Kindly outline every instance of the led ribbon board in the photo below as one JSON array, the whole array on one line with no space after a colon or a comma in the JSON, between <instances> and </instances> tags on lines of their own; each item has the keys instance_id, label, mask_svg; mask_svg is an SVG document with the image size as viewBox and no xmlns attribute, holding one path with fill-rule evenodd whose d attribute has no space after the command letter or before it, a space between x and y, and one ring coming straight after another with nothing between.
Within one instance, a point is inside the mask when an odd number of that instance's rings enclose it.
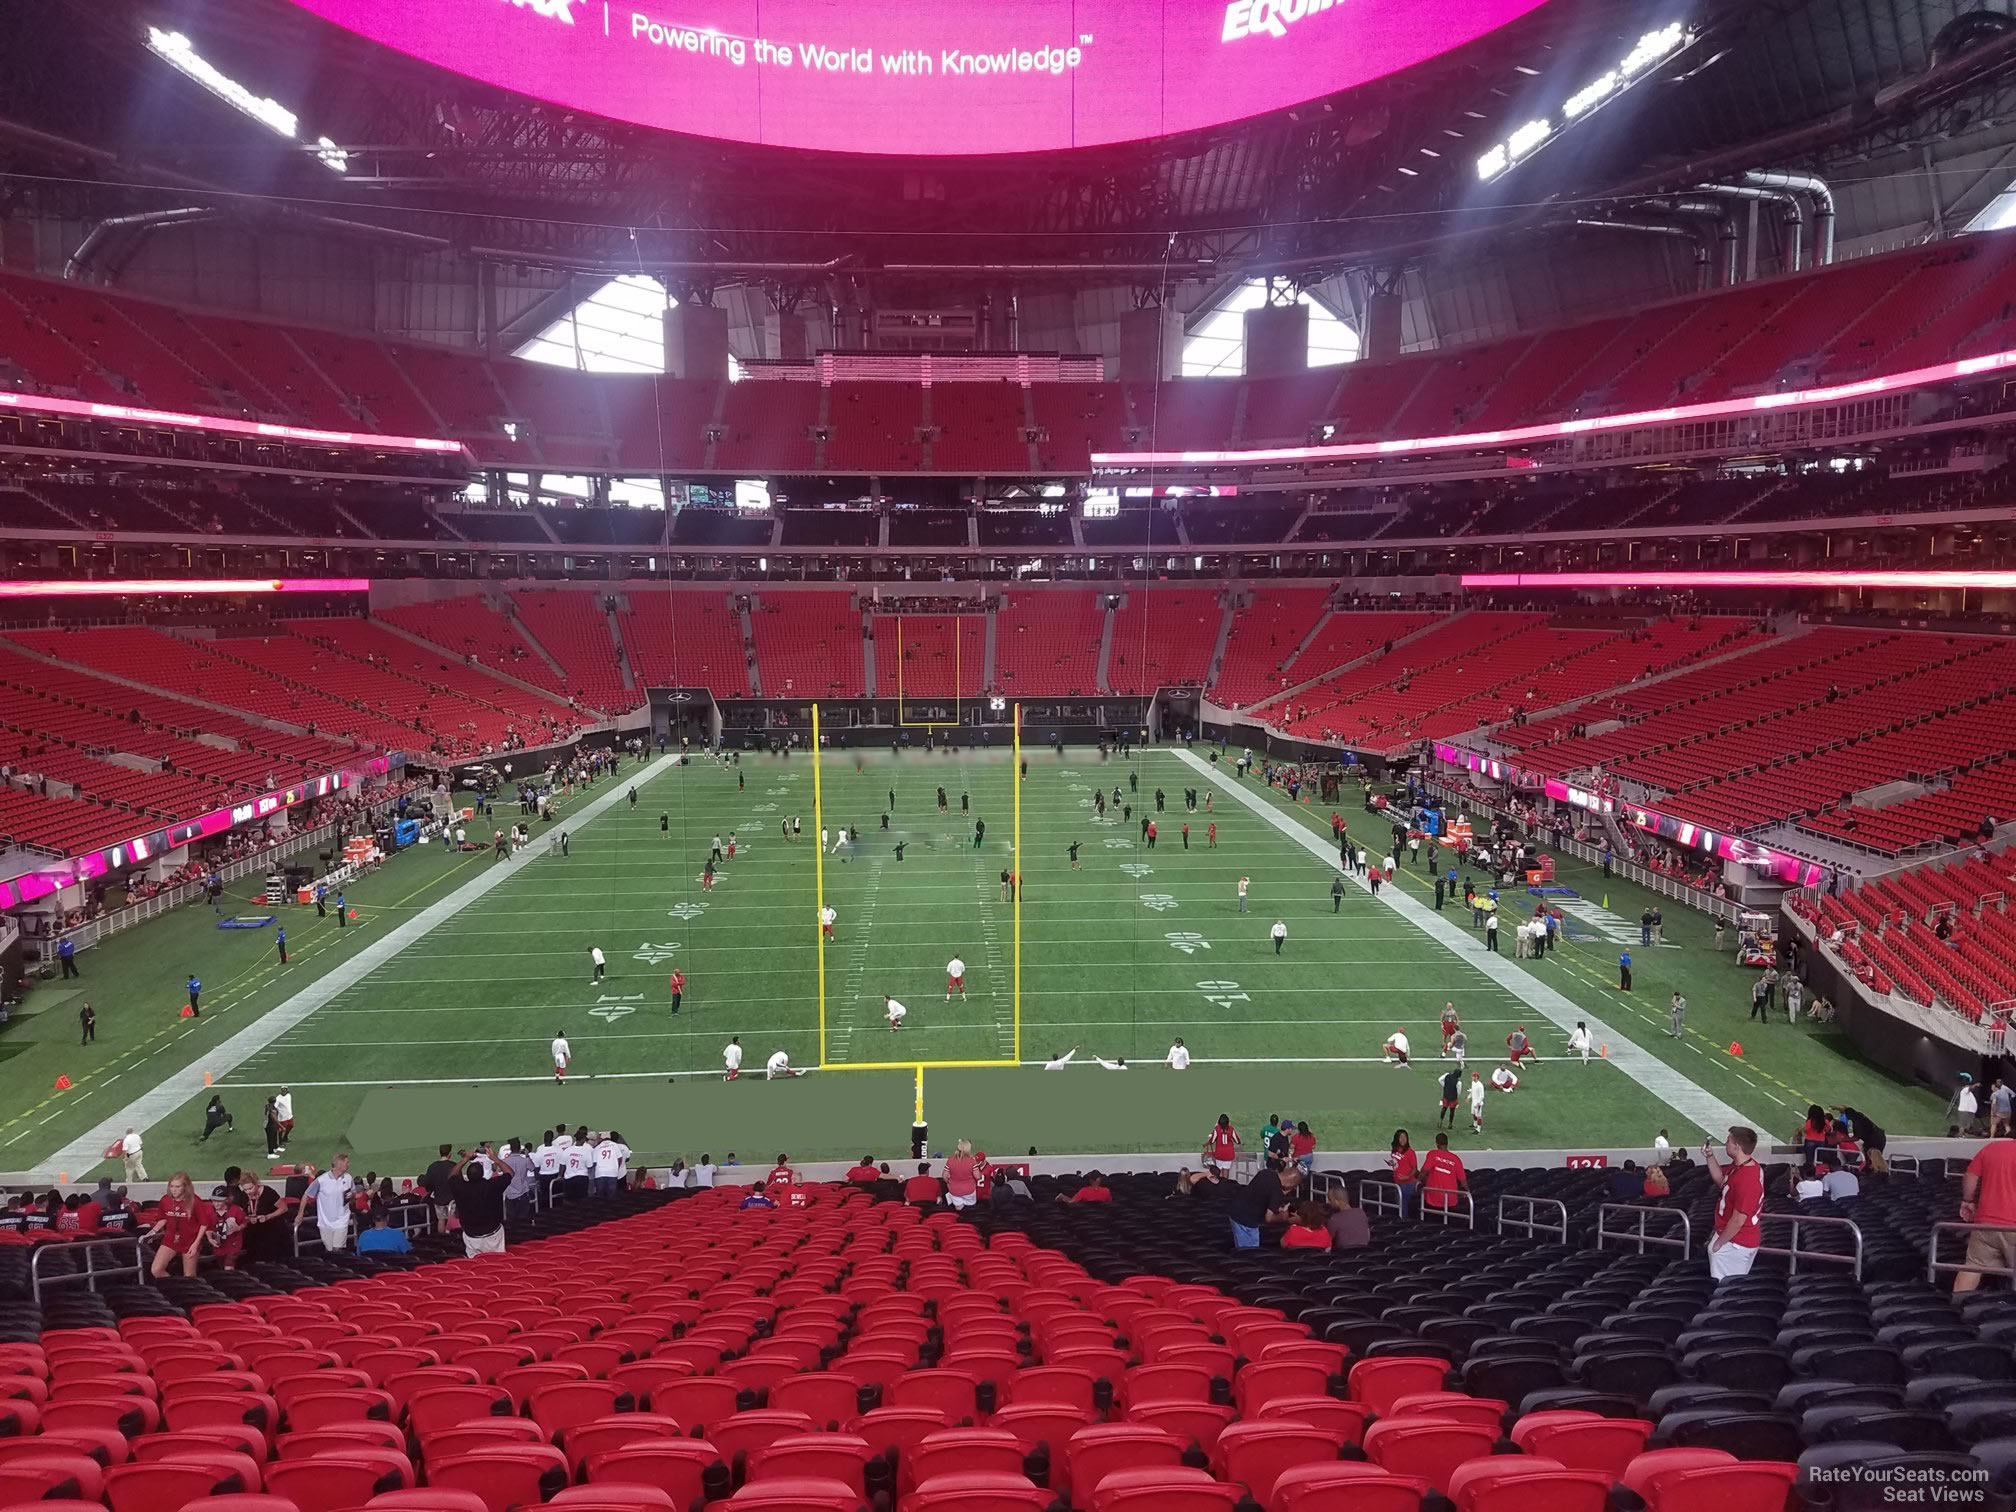
<instances>
[{"instance_id":1,"label":"led ribbon board","mask_svg":"<svg viewBox=\"0 0 2016 1512\"><path fill-rule=\"evenodd\" d=\"M374 42L490 85L608 118L689 135L809 150L877 155L948 156L1029 153L1154 139L1282 110L1389 76L1477 39L1538 8L1545 0L852 0L293 0L297 5Z\"/></svg>"}]
</instances>

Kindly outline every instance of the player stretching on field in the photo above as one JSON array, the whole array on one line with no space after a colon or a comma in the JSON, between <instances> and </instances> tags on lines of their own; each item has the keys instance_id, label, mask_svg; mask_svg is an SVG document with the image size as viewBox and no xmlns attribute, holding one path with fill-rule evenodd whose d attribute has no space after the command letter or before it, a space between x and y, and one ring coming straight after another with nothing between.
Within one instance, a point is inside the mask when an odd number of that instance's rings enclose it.
<instances>
[{"instance_id":1,"label":"player stretching on field","mask_svg":"<svg viewBox=\"0 0 2016 1512\"><path fill-rule=\"evenodd\" d=\"M892 1033L900 1029L907 1014L907 1008L891 996L885 995L885 1016Z\"/></svg>"},{"instance_id":2,"label":"player stretching on field","mask_svg":"<svg viewBox=\"0 0 2016 1512\"><path fill-rule=\"evenodd\" d=\"M1460 1019L1452 1002L1445 1002L1440 1018L1442 1042L1442 1053L1445 1058L1449 1055L1451 1040L1460 1027Z\"/></svg>"},{"instance_id":3,"label":"player stretching on field","mask_svg":"<svg viewBox=\"0 0 2016 1512\"><path fill-rule=\"evenodd\" d=\"M966 1001L966 994L964 986L965 962L955 954L946 964L946 1001L950 1002L953 992L957 992L962 1002Z\"/></svg>"},{"instance_id":4,"label":"player stretching on field","mask_svg":"<svg viewBox=\"0 0 2016 1512\"><path fill-rule=\"evenodd\" d=\"M739 1078L743 1057L743 1051L738 1036L732 1038L723 1051L725 1072L724 1080L731 1081Z\"/></svg>"},{"instance_id":5,"label":"player stretching on field","mask_svg":"<svg viewBox=\"0 0 2016 1512\"><path fill-rule=\"evenodd\" d=\"M1073 841L1068 847L1070 868L1075 871L1081 869L1081 864L1079 856L1080 842Z\"/></svg>"},{"instance_id":6,"label":"player stretching on field","mask_svg":"<svg viewBox=\"0 0 2016 1512\"><path fill-rule=\"evenodd\" d=\"M564 1082L565 1073L571 1060L571 1049L563 1031L556 1030L550 1049L554 1065L555 1084Z\"/></svg>"}]
</instances>

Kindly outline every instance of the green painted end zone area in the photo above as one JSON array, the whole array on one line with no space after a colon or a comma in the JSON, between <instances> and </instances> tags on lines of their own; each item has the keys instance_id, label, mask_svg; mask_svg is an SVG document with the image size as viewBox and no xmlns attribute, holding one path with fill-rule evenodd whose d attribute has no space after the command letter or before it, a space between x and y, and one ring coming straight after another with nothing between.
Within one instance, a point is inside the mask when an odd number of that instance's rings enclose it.
<instances>
[{"instance_id":1,"label":"green painted end zone area","mask_svg":"<svg viewBox=\"0 0 2016 1512\"><path fill-rule=\"evenodd\" d=\"M286 910L293 963L279 967L270 930L221 931L201 904L85 953L81 988L100 1012L99 1044L79 1048L73 999L39 987L33 1015L0 1033L0 1169L30 1169L185 1068L211 1069L238 1124L199 1147L202 1095L148 1121L150 1171L265 1164L258 1112L271 1087L293 1086L298 1126L286 1159L322 1159L340 1144L377 1170L417 1167L439 1142L536 1133L556 1121L617 1128L649 1156L897 1157L911 1119L911 1073L832 1069L765 1084L762 1062L780 1048L801 1068L820 1064L812 770L806 758L749 757L740 764L658 768L628 804L633 767L589 796L617 803L573 832L570 857L535 853L397 953L367 963L356 954L495 862L412 851L350 890L363 927L340 932L309 910ZM1478 1066L1523 1022L1544 1058L1516 1094L1491 1096L1482 1137L1458 1119L1459 1149L1645 1145L1662 1126L1678 1141L1703 1132L1616 1064L1563 1061L1564 1032L1535 1011L1528 979L1610 1026L1665 1068L1784 1138L1810 1101L1855 1101L1897 1134L1942 1129L1940 1103L1809 1027L1745 1025L1750 975L1713 951L1708 921L1667 908L1664 950L1635 944L1635 993L1616 991L1614 918L1635 920L1645 895L1570 863L1561 879L1586 901L1572 941L1557 954L1489 976L1460 906L1440 916L1462 933L1452 948L1354 884L1333 913L1330 868L1255 807L1328 842L1328 813L1157 750L1129 762L1034 749L1022 790L1021 1061L1082 1047L1068 1069L929 1070L924 1091L935 1147L970 1136L994 1152L1194 1151L1220 1111L1249 1127L1274 1111L1309 1120L1325 1149L1383 1148L1397 1123L1432 1134L1440 1006L1457 1004ZM1004 754L828 756L820 778L828 828L859 826L861 842L823 860L837 936L825 954L825 1058L832 1064L1000 1059L1015 1055L1014 908L1002 900L998 873L1013 862L1014 770ZM370 968L312 1013L233 1065L220 1045L343 962ZM1411 1035L1418 1064L1401 1071L1380 1064L1380 1044L1397 1027ZM710 892L699 881L712 841L734 834L738 849ZM567 1086L553 1085L547 1044L562 1029L575 1051ZM1665 1003L1676 987L1691 999L1686 1038L1665 1037ZM176 1018L190 970L206 979L202 1020ZM955 953L967 963L967 1001L945 1002L944 966ZM1385 824L1352 806L1352 830L1383 853ZM718 1080L729 1036L745 1046L744 1079ZM1181 1074L1160 1065L1178 1034L1197 1062ZM676 965L688 978L682 1012L670 1013L666 976ZM1213 787L1212 812L1185 812L1183 791ZM1431 902L1431 883L1402 868L1403 895ZM886 1027L884 993L910 1009L901 1032ZM1087 1064L1094 1055L1135 1064L1124 1074ZM592 980L590 947L606 953L606 979ZM1289 931L1279 955L1267 935L1277 917ZM1249 913L1236 908L1239 877L1250 877Z\"/></svg>"}]
</instances>

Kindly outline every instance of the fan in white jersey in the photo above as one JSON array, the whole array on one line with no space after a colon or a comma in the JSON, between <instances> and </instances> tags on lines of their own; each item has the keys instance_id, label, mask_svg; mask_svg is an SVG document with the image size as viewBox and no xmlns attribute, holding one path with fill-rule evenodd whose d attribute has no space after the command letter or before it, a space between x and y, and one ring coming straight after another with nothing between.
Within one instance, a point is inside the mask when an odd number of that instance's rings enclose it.
<instances>
[{"instance_id":1,"label":"fan in white jersey","mask_svg":"<svg viewBox=\"0 0 2016 1512\"><path fill-rule=\"evenodd\" d=\"M1486 1090L1480 1073L1472 1072L1469 1092L1469 1099L1474 1132L1481 1132L1483 1127L1483 1114Z\"/></svg>"},{"instance_id":2,"label":"fan in white jersey","mask_svg":"<svg viewBox=\"0 0 2016 1512\"><path fill-rule=\"evenodd\" d=\"M788 1053L780 1049L771 1054L766 1063L766 1079L791 1078L801 1074L790 1066Z\"/></svg>"},{"instance_id":3,"label":"fan in white jersey","mask_svg":"<svg viewBox=\"0 0 2016 1512\"><path fill-rule=\"evenodd\" d=\"M946 964L946 1001L949 1001L956 990L962 1002L966 1000L964 981L966 963L955 954Z\"/></svg>"},{"instance_id":4,"label":"fan in white jersey","mask_svg":"<svg viewBox=\"0 0 2016 1512\"><path fill-rule=\"evenodd\" d=\"M908 1011L905 1006L891 996L885 995L885 1016L892 1033L902 1026Z\"/></svg>"},{"instance_id":5,"label":"fan in white jersey","mask_svg":"<svg viewBox=\"0 0 2016 1512\"><path fill-rule=\"evenodd\" d=\"M571 1060L571 1048L563 1032L557 1030L550 1046L554 1067L555 1083L564 1081L564 1076Z\"/></svg>"},{"instance_id":6,"label":"fan in white jersey","mask_svg":"<svg viewBox=\"0 0 2016 1512\"><path fill-rule=\"evenodd\" d=\"M1590 1063L1592 1047L1592 1037L1585 1021L1579 1021L1569 1037L1569 1048L1571 1052L1579 1054L1585 1066Z\"/></svg>"},{"instance_id":7,"label":"fan in white jersey","mask_svg":"<svg viewBox=\"0 0 2016 1512\"><path fill-rule=\"evenodd\" d=\"M726 1074L724 1079L730 1081L738 1079L743 1059L743 1049L739 1042L739 1037L733 1037L724 1049L723 1054Z\"/></svg>"},{"instance_id":8,"label":"fan in white jersey","mask_svg":"<svg viewBox=\"0 0 2016 1512\"><path fill-rule=\"evenodd\" d=\"M1174 1040L1164 1061L1171 1070L1187 1070L1191 1062L1191 1056L1183 1039L1179 1037Z\"/></svg>"}]
</instances>

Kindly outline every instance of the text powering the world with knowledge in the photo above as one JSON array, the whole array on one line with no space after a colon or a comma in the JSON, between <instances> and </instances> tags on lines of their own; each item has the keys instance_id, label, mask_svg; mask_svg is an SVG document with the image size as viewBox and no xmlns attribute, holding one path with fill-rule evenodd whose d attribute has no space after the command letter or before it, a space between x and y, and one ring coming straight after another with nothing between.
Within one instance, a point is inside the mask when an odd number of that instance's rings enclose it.
<instances>
[{"instance_id":1,"label":"text powering the world with knowledge","mask_svg":"<svg viewBox=\"0 0 2016 1512\"><path fill-rule=\"evenodd\" d=\"M842 6L830 0L321 0L293 0L297 5L371 41L488 84L617 120L689 135L792 148L871 154L943 156L1039 152L1149 139L1253 117L1353 88L1475 40L1535 9L1545 0L885 0Z\"/></svg>"}]
</instances>

